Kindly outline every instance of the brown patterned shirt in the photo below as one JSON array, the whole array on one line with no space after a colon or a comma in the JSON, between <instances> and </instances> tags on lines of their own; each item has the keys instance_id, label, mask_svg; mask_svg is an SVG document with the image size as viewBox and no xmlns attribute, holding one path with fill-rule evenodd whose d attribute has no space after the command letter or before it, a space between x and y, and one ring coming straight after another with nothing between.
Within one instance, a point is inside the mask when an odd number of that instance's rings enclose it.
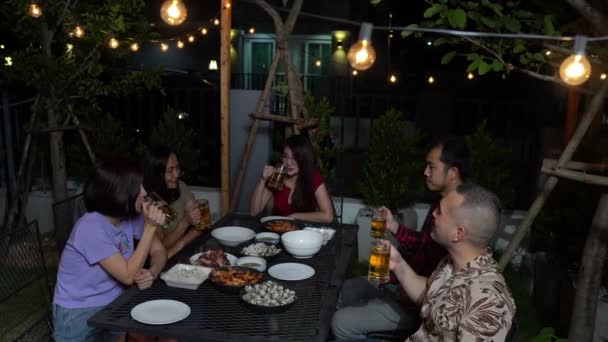
<instances>
[{"instance_id":1,"label":"brown patterned shirt","mask_svg":"<svg viewBox=\"0 0 608 342\"><path fill-rule=\"evenodd\" d=\"M476 342L489 341L497 342L504 341L512 323L516 308L510 292L501 273L491 254L487 253L472 260L460 272L454 272L449 254L442 260L428 280L425 296L421 310L422 324L416 333L406 340L412 342L443 341L472 341Z\"/></svg>"}]
</instances>

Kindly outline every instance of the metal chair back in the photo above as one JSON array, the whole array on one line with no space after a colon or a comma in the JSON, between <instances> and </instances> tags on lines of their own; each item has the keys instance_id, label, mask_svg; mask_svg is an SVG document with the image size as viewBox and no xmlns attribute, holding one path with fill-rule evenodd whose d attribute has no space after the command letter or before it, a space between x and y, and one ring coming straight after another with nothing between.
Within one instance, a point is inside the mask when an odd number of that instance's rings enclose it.
<instances>
[{"instance_id":1,"label":"metal chair back","mask_svg":"<svg viewBox=\"0 0 608 342\"><path fill-rule=\"evenodd\" d=\"M55 240L59 254L61 254L77 220L86 213L86 209L84 201L84 196L82 193L54 203L52 207L55 230Z\"/></svg>"}]
</instances>

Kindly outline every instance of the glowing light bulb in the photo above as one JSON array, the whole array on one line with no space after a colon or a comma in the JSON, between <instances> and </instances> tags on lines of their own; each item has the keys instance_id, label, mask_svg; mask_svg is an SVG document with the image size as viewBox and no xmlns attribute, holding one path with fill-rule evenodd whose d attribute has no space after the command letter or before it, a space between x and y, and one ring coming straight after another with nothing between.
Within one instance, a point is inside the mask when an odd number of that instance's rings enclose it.
<instances>
[{"instance_id":1,"label":"glowing light bulb","mask_svg":"<svg viewBox=\"0 0 608 342\"><path fill-rule=\"evenodd\" d=\"M559 73L561 78L566 84L575 86L584 83L589 78L591 71L591 66L588 60L585 56L585 48L587 40L587 37L581 36L576 36L574 46L574 54L565 59L560 66Z\"/></svg>"},{"instance_id":2,"label":"glowing light bulb","mask_svg":"<svg viewBox=\"0 0 608 342\"><path fill-rule=\"evenodd\" d=\"M602 80L605 80L607 78L607 74L606 73L602 73L600 76L601 81Z\"/></svg>"},{"instance_id":3,"label":"glowing light bulb","mask_svg":"<svg viewBox=\"0 0 608 342\"><path fill-rule=\"evenodd\" d=\"M358 71L357 70L353 70L352 73L353 76L357 76L358 75Z\"/></svg>"},{"instance_id":4,"label":"glowing light bulb","mask_svg":"<svg viewBox=\"0 0 608 342\"><path fill-rule=\"evenodd\" d=\"M591 71L591 66L587 58L583 55L576 54L578 55L573 55L565 59L562 63L559 71L560 77L566 84L573 85L579 85L585 82L589 78Z\"/></svg>"},{"instance_id":5,"label":"glowing light bulb","mask_svg":"<svg viewBox=\"0 0 608 342\"><path fill-rule=\"evenodd\" d=\"M201 30L201 34L203 35L207 35L208 31L207 29L203 27Z\"/></svg>"},{"instance_id":6,"label":"glowing light bulb","mask_svg":"<svg viewBox=\"0 0 608 342\"><path fill-rule=\"evenodd\" d=\"M214 25L217 26L220 24L220 20L216 18L215 18L213 22Z\"/></svg>"},{"instance_id":7,"label":"glowing light bulb","mask_svg":"<svg viewBox=\"0 0 608 342\"><path fill-rule=\"evenodd\" d=\"M545 52L546 56L552 55L550 54L553 53L549 50L548 50Z\"/></svg>"},{"instance_id":8,"label":"glowing light bulb","mask_svg":"<svg viewBox=\"0 0 608 342\"><path fill-rule=\"evenodd\" d=\"M165 52L168 51L169 47L168 44L164 43L161 43L160 46L161 51Z\"/></svg>"},{"instance_id":9,"label":"glowing light bulb","mask_svg":"<svg viewBox=\"0 0 608 342\"><path fill-rule=\"evenodd\" d=\"M231 4L230 3L226 3L225 8L227 9L231 8Z\"/></svg>"},{"instance_id":10,"label":"glowing light bulb","mask_svg":"<svg viewBox=\"0 0 608 342\"><path fill-rule=\"evenodd\" d=\"M474 74L470 72L467 74L467 78L470 80L472 80L474 78Z\"/></svg>"},{"instance_id":11,"label":"glowing light bulb","mask_svg":"<svg viewBox=\"0 0 608 342\"><path fill-rule=\"evenodd\" d=\"M139 44L136 42L134 42L130 44L130 47L129 47L132 52L137 52L139 49Z\"/></svg>"},{"instance_id":12,"label":"glowing light bulb","mask_svg":"<svg viewBox=\"0 0 608 342\"><path fill-rule=\"evenodd\" d=\"M322 62L320 61L322 60L316 60L315 64L317 68L318 67L321 67Z\"/></svg>"},{"instance_id":13,"label":"glowing light bulb","mask_svg":"<svg viewBox=\"0 0 608 342\"><path fill-rule=\"evenodd\" d=\"M84 29L80 26L76 26L74 29L73 33L75 37L80 38L82 38L83 37L85 33Z\"/></svg>"},{"instance_id":14,"label":"glowing light bulb","mask_svg":"<svg viewBox=\"0 0 608 342\"><path fill-rule=\"evenodd\" d=\"M180 40L178 40L177 43L177 47L180 49L184 47L184 43Z\"/></svg>"},{"instance_id":15,"label":"glowing light bulb","mask_svg":"<svg viewBox=\"0 0 608 342\"><path fill-rule=\"evenodd\" d=\"M36 3L32 3L29 7L29 15L33 17L34 18L38 18L43 14L42 10Z\"/></svg>"},{"instance_id":16,"label":"glowing light bulb","mask_svg":"<svg viewBox=\"0 0 608 342\"><path fill-rule=\"evenodd\" d=\"M215 60L210 60L208 68L210 70L218 70L218 68L217 61Z\"/></svg>"},{"instance_id":17,"label":"glowing light bulb","mask_svg":"<svg viewBox=\"0 0 608 342\"><path fill-rule=\"evenodd\" d=\"M186 20L187 16L187 8L181 0L166 0L162 5L160 9L160 13L161 19L169 25L174 26L180 25Z\"/></svg>"},{"instance_id":18,"label":"glowing light bulb","mask_svg":"<svg viewBox=\"0 0 608 342\"><path fill-rule=\"evenodd\" d=\"M350 48L347 54L347 58L352 68L358 70L367 70L372 66L376 58L376 53L371 43L371 34L373 25L369 23L363 23L360 32L359 41Z\"/></svg>"},{"instance_id":19,"label":"glowing light bulb","mask_svg":"<svg viewBox=\"0 0 608 342\"><path fill-rule=\"evenodd\" d=\"M391 76L390 74L389 82L392 83L396 83L397 79L397 78L393 73Z\"/></svg>"},{"instance_id":20,"label":"glowing light bulb","mask_svg":"<svg viewBox=\"0 0 608 342\"><path fill-rule=\"evenodd\" d=\"M430 76L427 81L428 81L429 84L433 84L435 81L434 77L432 76Z\"/></svg>"},{"instance_id":21,"label":"glowing light bulb","mask_svg":"<svg viewBox=\"0 0 608 342\"><path fill-rule=\"evenodd\" d=\"M188 42L192 43L196 40L195 39L194 35L189 35L187 39L188 39Z\"/></svg>"},{"instance_id":22,"label":"glowing light bulb","mask_svg":"<svg viewBox=\"0 0 608 342\"><path fill-rule=\"evenodd\" d=\"M249 32L250 34L254 34L255 32L255 28L251 27L250 29L249 27Z\"/></svg>"},{"instance_id":23,"label":"glowing light bulb","mask_svg":"<svg viewBox=\"0 0 608 342\"><path fill-rule=\"evenodd\" d=\"M108 43L110 48L114 49L118 48L119 44L119 41L117 39L113 38L111 38Z\"/></svg>"}]
</instances>

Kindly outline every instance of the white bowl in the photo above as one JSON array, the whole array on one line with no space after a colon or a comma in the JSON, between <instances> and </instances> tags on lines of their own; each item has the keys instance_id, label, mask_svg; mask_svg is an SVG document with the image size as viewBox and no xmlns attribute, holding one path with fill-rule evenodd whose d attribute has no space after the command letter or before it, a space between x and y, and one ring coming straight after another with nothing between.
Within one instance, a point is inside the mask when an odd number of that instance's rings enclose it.
<instances>
[{"instance_id":1,"label":"white bowl","mask_svg":"<svg viewBox=\"0 0 608 342\"><path fill-rule=\"evenodd\" d=\"M257 233L255 237L256 241L269 243L276 244L280 241L280 235L276 233L272 232L260 232L262 233Z\"/></svg>"},{"instance_id":2,"label":"white bowl","mask_svg":"<svg viewBox=\"0 0 608 342\"><path fill-rule=\"evenodd\" d=\"M176 264L171 269L166 272L161 274L160 278L164 280L168 286L169 286L194 290L198 288L200 284L204 282L208 277L212 269L207 267L182 264Z\"/></svg>"},{"instance_id":3,"label":"white bowl","mask_svg":"<svg viewBox=\"0 0 608 342\"><path fill-rule=\"evenodd\" d=\"M242 257L237 259L236 261L236 265L238 266L247 267L253 268L261 272L262 272L266 270L266 261L265 259L260 257L246 256L247 257ZM252 265L254 264L258 265L256 266Z\"/></svg>"},{"instance_id":4,"label":"white bowl","mask_svg":"<svg viewBox=\"0 0 608 342\"><path fill-rule=\"evenodd\" d=\"M297 230L299 231L295 231L284 233L281 237L282 243L286 250L296 258L310 258L319 251L323 243L323 235L317 232L313 231Z\"/></svg>"},{"instance_id":5,"label":"white bowl","mask_svg":"<svg viewBox=\"0 0 608 342\"><path fill-rule=\"evenodd\" d=\"M214 238L222 245L231 247L252 239L255 235L255 232L252 230L247 228L234 226L228 226L214 229L211 233Z\"/></svg>"}]
</instances>

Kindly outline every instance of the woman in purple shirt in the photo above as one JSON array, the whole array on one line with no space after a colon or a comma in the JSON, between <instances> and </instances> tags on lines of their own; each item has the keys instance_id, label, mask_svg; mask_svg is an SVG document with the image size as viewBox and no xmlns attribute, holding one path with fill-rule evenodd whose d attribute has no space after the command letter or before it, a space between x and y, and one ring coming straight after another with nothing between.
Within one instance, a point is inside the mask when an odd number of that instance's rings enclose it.
<instances>
[{"instance_id":1,"label":"woman in purple shirt","mask_svg":"<svg viewBox=\"0 0 608 342\"><path fill-rule=\"evenodd\" d=\"M113 301L129 286L136 284L141 290L149 287L165 265L167 258L165 249L156 236L156 231L164 222L164 215L156 206L144 201L145 191L142 186L142 172L135 164L125 161L115 160L100 163L95 167L89 180L85 186L84 195L87 213L77 221L62 254L59 266L53 302L54 339L59 342L66 341L83 341L114 340L122 338L122 333L104 331L87 325L87 320L103 307ZM146 269L142 268L149 254L151 258L150 267ZM134 239L139 241L138 247L134 249Z\"/></svg>"}]
</instances>

